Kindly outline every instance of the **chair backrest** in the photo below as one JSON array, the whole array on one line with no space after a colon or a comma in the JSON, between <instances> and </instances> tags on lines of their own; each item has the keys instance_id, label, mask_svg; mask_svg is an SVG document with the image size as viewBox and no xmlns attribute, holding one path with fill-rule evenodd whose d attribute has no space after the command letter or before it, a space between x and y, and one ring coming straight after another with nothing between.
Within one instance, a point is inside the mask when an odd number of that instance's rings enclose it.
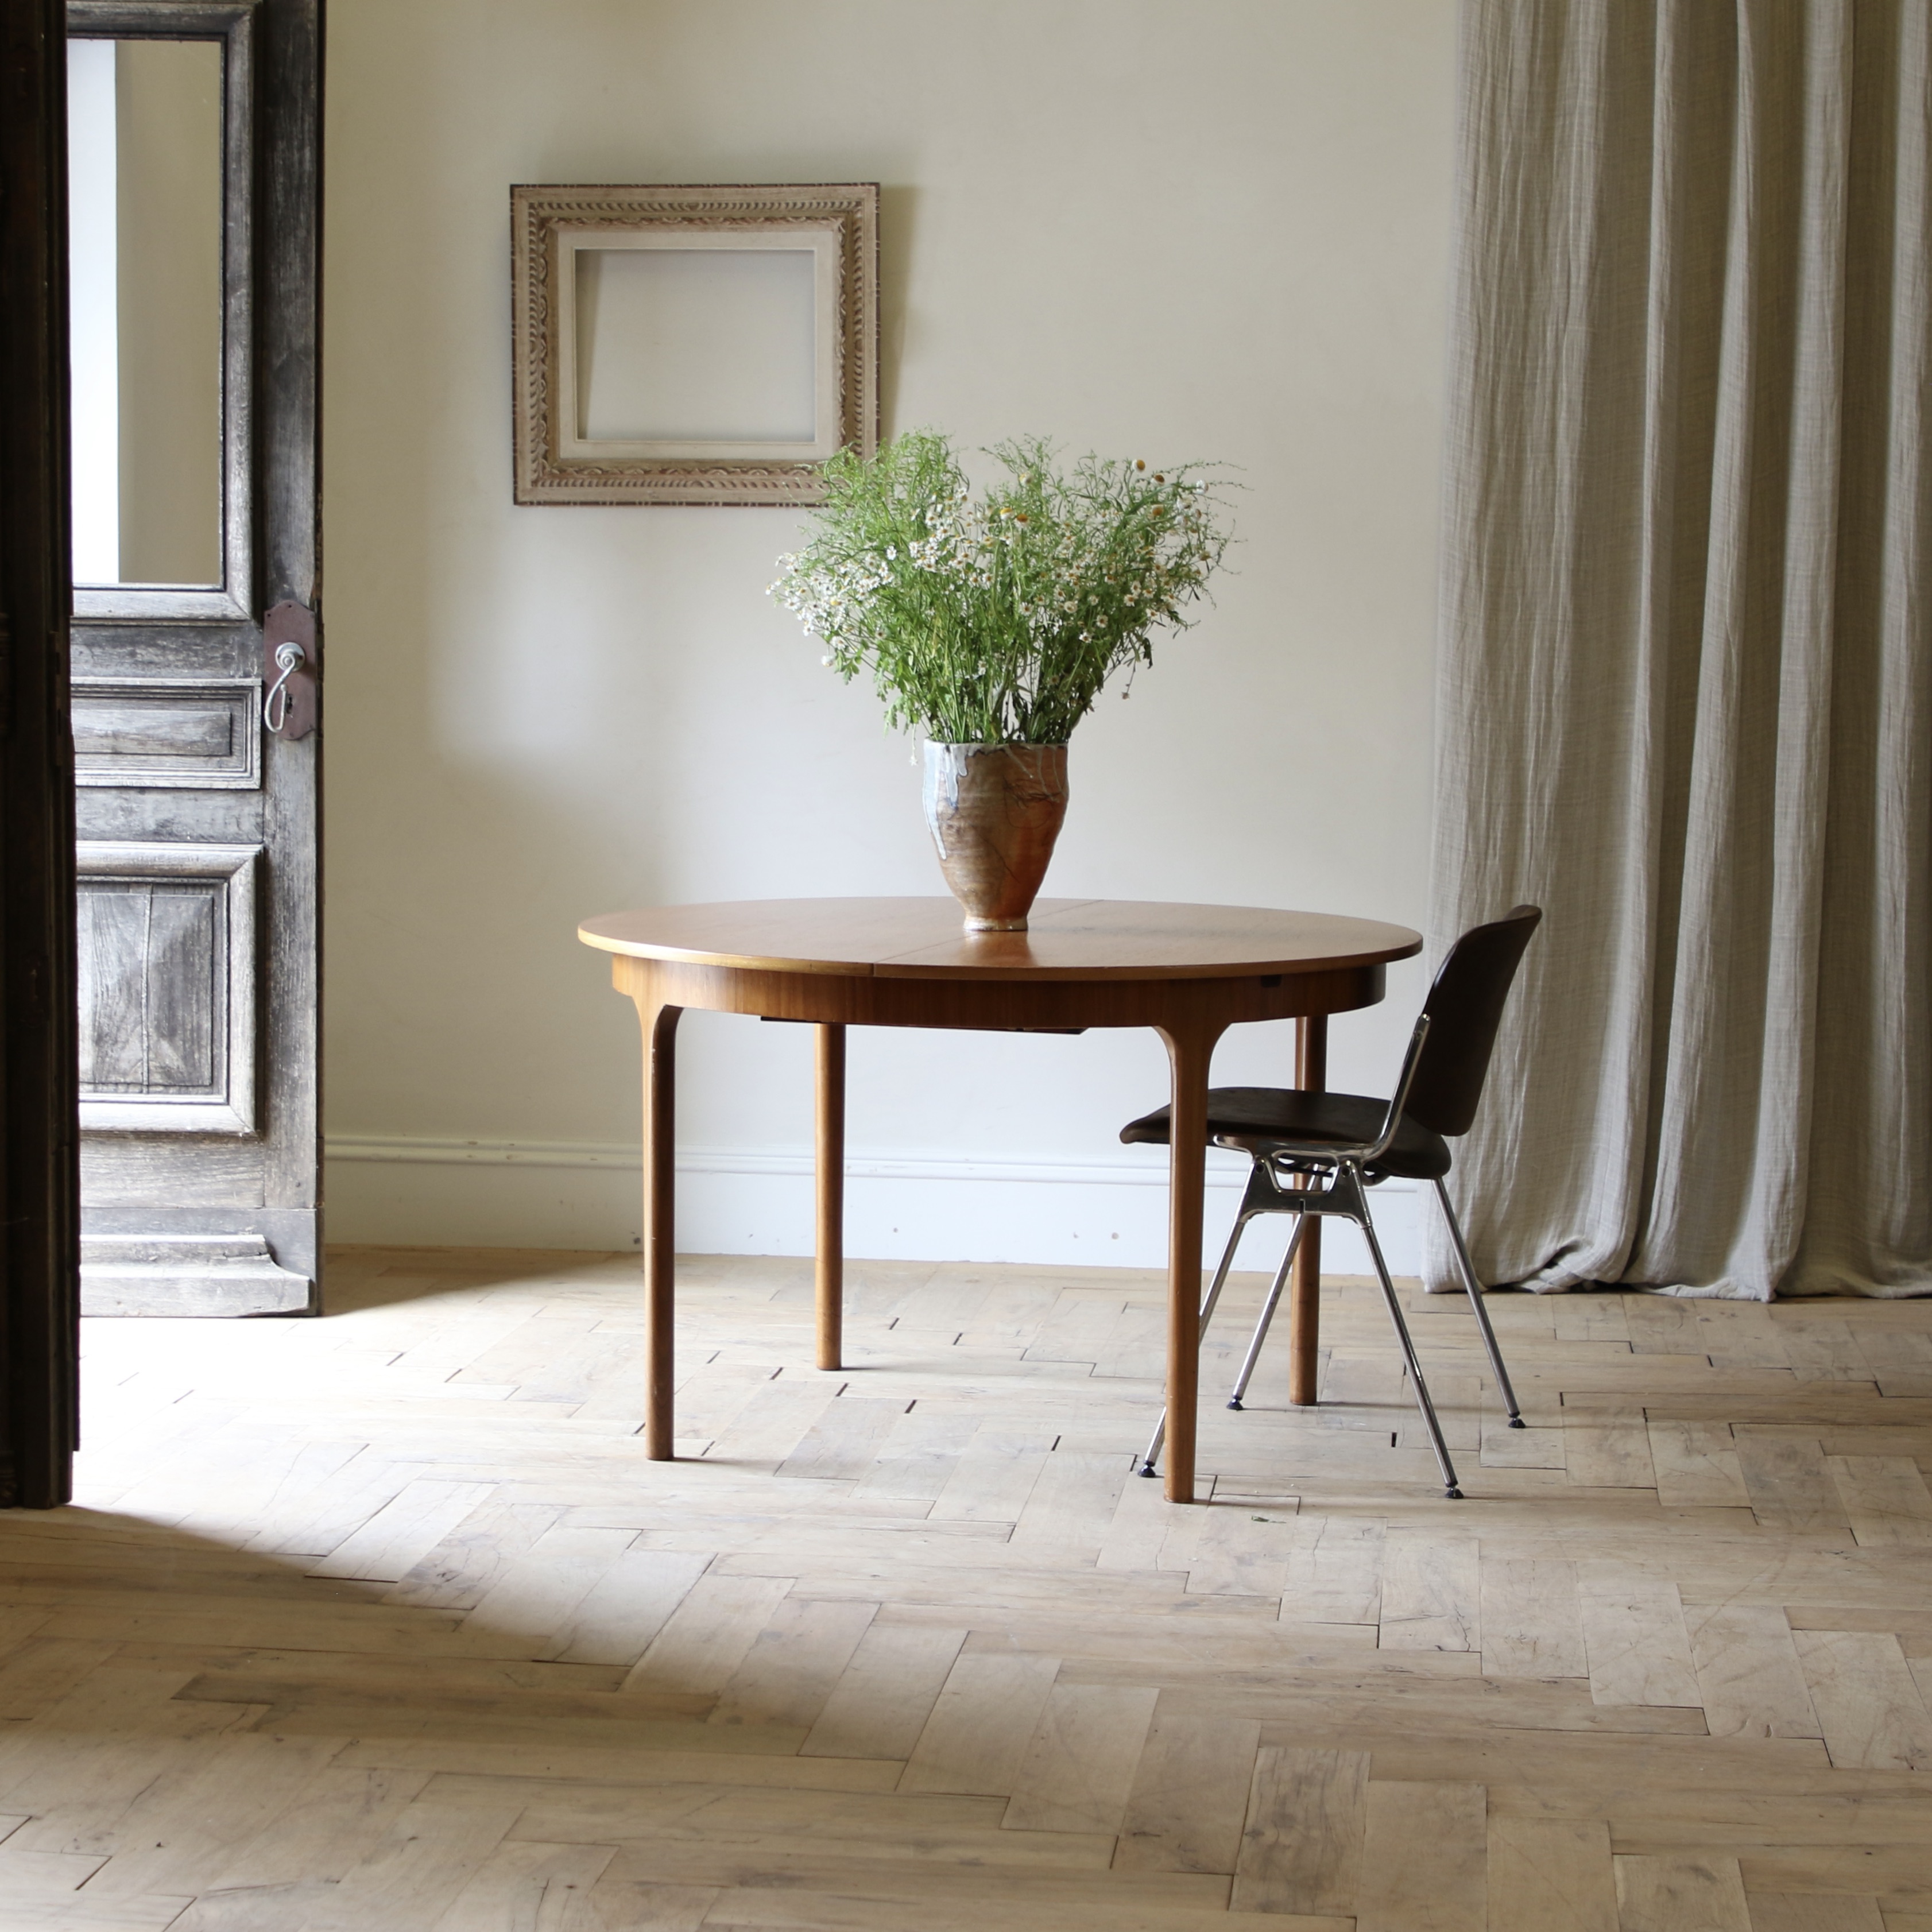
<instances>
[{"instance_id":1,"label":"chair backrest","mask_svg":"<svg viewBox=\"0 0 1932 1932\"><path fill-rule=\"evenodd\" d=\"M1405 1117L1447 1138L1463 1135L1473 1123L1507 998L1526 949L1542 916L1540 908L1522 904L1499 920L1471 929L1455 942L1438 970L1424 1010L1429 1022L1403 1108Z\"/></svg>"}]
</instances>

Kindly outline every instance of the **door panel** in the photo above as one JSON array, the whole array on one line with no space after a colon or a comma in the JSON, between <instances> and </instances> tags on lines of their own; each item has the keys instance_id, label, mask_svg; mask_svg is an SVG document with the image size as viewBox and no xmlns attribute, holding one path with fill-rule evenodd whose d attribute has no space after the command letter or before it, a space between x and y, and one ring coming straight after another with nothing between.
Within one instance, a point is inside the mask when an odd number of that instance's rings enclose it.
<instances>
[{"instance_id":1,"label":"door panel","mask_svg":"<svg viewBox=\"0 0 1932 1932\"><path fill-rule=\"evenodd\" d=\"M252 1135L256 1123L256 922L254 884L261 847L184 843L81 842L78 847L78 965L82 1129L169 1133L215 1131Z\"/></svg>"},{"instance_id":2,"label":"door panel","mask_svg":"<svg viewBox=\"0 0 1932 1932\"><path fill-rule=\"evenodd\" d=\"M88 680L73 687L76 783L82 787L258 790L261 782L260 716L262 688L260 679L157 680L118 678Z\"/></svg>"},{"instance_id":3,"label":"door panel","mask_svg":"<svg viewBox=\"0 0 1932 1932\"><path fill-rule=\"evenodd\" d=\"M316 0L71 0L74 179L91 182L73 220L76 423L76 566L73 692L78 830L83 1310L91 1313L211 1315L294 1312L314 1306L320 1276L317 1046L320 732L293 738L265 728L262 615L278 604L317 610L316 344L320 10Z\"/></svg>"},{"instance_id":4,"label":"door panel","mask_svg":"<svg viewBox=\"0 0 1932 1932\"><path fill-rule=\"evenodd\" d=\"M278 0L69 0L69 112L76 617L245 620L256 612L258 476L250 446L257 342L252 326L264 295L257 233L258 170L285 158L288 142L258 81L265 38L285 35L284 15L316 12Z\"/></svg>"}]
</instances>

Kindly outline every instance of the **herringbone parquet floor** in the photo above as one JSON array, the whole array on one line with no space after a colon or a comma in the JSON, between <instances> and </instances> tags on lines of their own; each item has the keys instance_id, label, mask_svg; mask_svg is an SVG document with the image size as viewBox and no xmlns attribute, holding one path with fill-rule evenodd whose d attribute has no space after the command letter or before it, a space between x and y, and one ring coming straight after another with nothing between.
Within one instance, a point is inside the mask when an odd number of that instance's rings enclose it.
<instances>
[{"instance_id":1,"label":"herringbone parquet floor","mask_svg":"<svg viewBox=\"0 0 1932 1932\"><path fill-rule=\"evenodd\" d=\"M1203 1408L1207 1506L1176 1510L1131 1472L1156 1404L1161 1284L1125 1271L855 1264L845 1373L811 1370L808 1263L693 1260L684 1270L680 1462L642 1456L635 1258L363 1250L339 1256L322 1321L90 1324L81 1506L0 1517L0 1927L223 1932L620 1932L806 1927L822 1932L1932 1932L1932 1304L1720 1306L1616 1295L1491 1298L1533 1426L1505 1430L1460 1301L1407 1294L1469 1497L1442 1500L1380 1309L1360 1283L1329 1284L1324 1406L1289 1412L1281 1354L1267 1358L1246 1414ZM1261 1281L1239 1277L1204 1385L1223 1388Z\"/></svg>"}]
</instances>

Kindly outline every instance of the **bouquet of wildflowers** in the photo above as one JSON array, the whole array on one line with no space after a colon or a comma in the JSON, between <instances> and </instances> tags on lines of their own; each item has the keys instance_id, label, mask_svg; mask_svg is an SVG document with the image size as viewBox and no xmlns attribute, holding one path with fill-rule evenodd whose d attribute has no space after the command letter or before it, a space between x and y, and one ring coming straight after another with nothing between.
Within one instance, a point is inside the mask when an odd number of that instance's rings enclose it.
<instances>
[{"instance_id":1,"label":"bouquet of wildflowers","mask_svg":"<svg viewBox=\"0 0 1932 1932\"><path fill-rule=\"evenodd\" d=\"M976 500L946 438L930 431L903 434L868 460L842 451L825 466L827 496L806 548L784 558L772 592L829 649L825 661L848 680L869 669L892 723L946 743L1064 743L1116 671L1151 662L1154 631L1184 627L1228 543L1222 503L1193 466L1151 472L1144 462L1084 458L1065 474L1054 470L1051 446L1039 439L1009 442L990 452L1006 473Z\"/></svg>"}]
</instances>

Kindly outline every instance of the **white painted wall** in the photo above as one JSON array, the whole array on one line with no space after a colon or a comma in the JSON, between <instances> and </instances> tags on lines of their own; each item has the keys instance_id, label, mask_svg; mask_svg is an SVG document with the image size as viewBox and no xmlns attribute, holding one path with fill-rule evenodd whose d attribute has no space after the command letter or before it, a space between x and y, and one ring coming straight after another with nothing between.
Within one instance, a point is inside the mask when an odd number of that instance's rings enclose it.
<instances>
[{"instance_id":1,"label":"white painted wall","mask_svg":"<svg viewBox=\"0 0 1932 1932\"><path fill-rule=\"evenodd\" d=\"M1448 0L332 0L330 13L326 399L328 1198L334 1238L610 1246L635 1237L636 1020L572 932L584 914L655 901L938 891L907 742L884 735L869 693L840 685L764 589L801 524L783 510L514 508L510 488L507 202L512 182L880 181L886 429L938 425L968 447L1034 430L1100 452L1238 465L1240 544L1214 610L1076 736L1072 806L1048 892L1309 907L1421 924L1425 903L1435 541L1453 142ZM868 1032L852 1040L853 1252L1154 1263L1160 1244L1158 1156L1118 1147L1119 1124L1166 1096L1164 1056L1150 1034L1053 1040ZM804 1030L693 1014L682 1030L682 1246L701 1250L806 1250L811 1064ZM1424 981L1418 964L1392 970L1388 1006L1334 1024L1334 1084L1384 1091ZM1284 1082L1290 1027L1230 1034L1216 1079Z\"/></svg>"}]
</instances>

